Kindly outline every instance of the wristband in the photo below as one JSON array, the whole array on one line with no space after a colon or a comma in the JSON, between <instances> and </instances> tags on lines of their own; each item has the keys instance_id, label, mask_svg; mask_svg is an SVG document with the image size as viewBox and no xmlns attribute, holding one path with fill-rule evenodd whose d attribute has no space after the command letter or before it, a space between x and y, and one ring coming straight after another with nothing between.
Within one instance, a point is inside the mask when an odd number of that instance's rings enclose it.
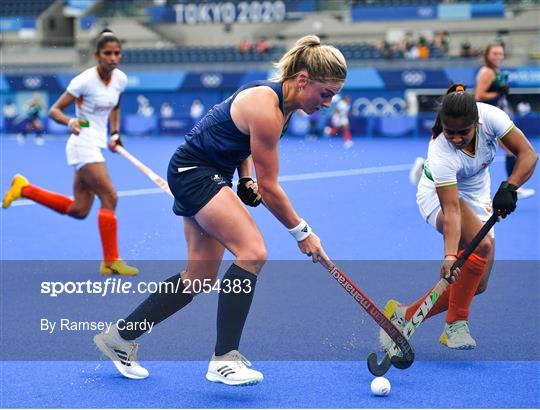
<instances>
[{"instance_id":1,"label":"wristband","mask_svg":"<svg viewBox=\"0 0 540 410\"><path fill-rule=\"evenodd\" d=\"M445 254L445 258L450 257L448 256L455 257L457 260L458 258L457 254Z\"/></svg>"},{"instance_id":2,"label":"wristband","mask_svg":"<svg viewBox=\"0 0 540 410\"><path fill-rule=\"evenodd\" d=\"M291 229L288 230L295 239L299 242L300 242L306 239L312 232L312 230L305 220L301 219L300 223L295 227Z\"/></svg>"},{"instance_id":3,"label":"wristband","mask_svg":"<svg viewBox=\"0 0 540 410\"><path fill-rule=\"evenodd\" d=\"M516 185L506 182L508 181L503 181L500 186L499 189L503 189L508 190L511 192L517 192L518 188Z\"/></svg>"},{"instance_id":4,"label":"wristband","mask_svg":"<svg viewBox=\"0 0 540 410\"><path fill-rule=\"evenodd\" d=\"M255 181L252 176L242 176L244 177L240 177L238 181L238 185L245 184L247 182L251 181L255 182Z\"/></svg>"},{"instance_id":5,"label":"wristband","mask_svg":"<svg viewBox=\"0 0 540 410\"><path fill-rule=\"evenodd\" d=\"M70 129L71 127L72 120L73 121L78 121L78 118L70 118L68 121L67 125Z\"/></svg>"}]
</instances>

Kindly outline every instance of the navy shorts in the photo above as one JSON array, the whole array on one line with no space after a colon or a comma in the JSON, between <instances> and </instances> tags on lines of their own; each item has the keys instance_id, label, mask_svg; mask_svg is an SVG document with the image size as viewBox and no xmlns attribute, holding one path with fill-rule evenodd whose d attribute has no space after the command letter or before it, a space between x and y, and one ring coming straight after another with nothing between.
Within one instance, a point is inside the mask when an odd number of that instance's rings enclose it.
<instances>
[{"instance_id":1,"label":"navy shorts","mask_svg":"<svg viewBox=\"0 0 540 410\"><path fill-rule=\"evenodd\" d=\"M210 166L206 165L182 164L174 156L169 165L167 174L168 184L175 199L173 207L173 211L176 215L190 217L194 216L199 211L225 186L232 187L231 180L223 176L222 172Z\"/></svg>"}]
</instances>

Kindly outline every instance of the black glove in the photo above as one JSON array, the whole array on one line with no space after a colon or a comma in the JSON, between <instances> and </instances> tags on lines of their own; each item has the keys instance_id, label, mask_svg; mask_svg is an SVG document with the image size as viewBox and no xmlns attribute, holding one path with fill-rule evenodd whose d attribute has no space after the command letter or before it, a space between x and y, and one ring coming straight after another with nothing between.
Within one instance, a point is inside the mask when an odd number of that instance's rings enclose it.
<instances>
[{"instance_id":1,"label":"black glove","mask_svg":"<svg viewBox=\"0 0 540 410\"><path fill-rule=\"evenodd\" d=\"M494 197L493 202L493 207L498 213L502 218L504 218L516 209L517 197L517 188L514 184L510 184L506 181L503 181L500 186Z\"/></svg>"},{"instance_id":2,"label":"black glove","mask_svg":"<svg viewBox=\"0 0 540 410\"><path fill-rule=\"evenodd\" d=\"M254 207L258 206L261 202L261 198L259 198L257 194L255 194L252 188L245 185L250 182L256 182L250 177L243 177L239 179L237 187L237 194L244 204Z\"/></svg>"},{"instance_id":3,"label":"black glove","mask_svg":"<svg viewBox=\"0 0 540 410\"><path fill-rule=\"evenodd\" d=\"M504 84L506 85L502 85L499 90L498 93L500 96L508 96L509 94L509 90L510 88L508 84Z\"/></svg>"},{"instance_id":4,"label":"black glove","mask_svg":"<svg viewBox=\"0 0 540 410\"><path fill-rule=\"evenodd\" d=\"M113 152L116 152L116 146L123 146L122 140L120 135L118 131L116 131L111 134L108 144L109 149Z\"/></svg>"}]
</instances>

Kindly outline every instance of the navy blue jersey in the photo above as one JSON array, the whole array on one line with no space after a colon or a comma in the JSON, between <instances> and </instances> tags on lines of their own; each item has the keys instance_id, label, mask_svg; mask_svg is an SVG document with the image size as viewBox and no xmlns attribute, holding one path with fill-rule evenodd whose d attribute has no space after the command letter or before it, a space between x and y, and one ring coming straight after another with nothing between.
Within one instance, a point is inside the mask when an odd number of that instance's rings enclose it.
<instances>
[{"instance_id":1,"label":"navy blue jersey","mask_svg":"<svg viewBox=\"0 0 540 410\"><path fill-rule=\"evenodd\" d=\"M173 166L183 167L188 166L202 166L207 165L215 168L222 172L228 179L232 179L233 174L238 167L251 153L250 136L240 131L233 122L231 115L231 106L237 95L243 90L260 86L267 86L273 89L278 96L280 110L284 113L284 101L282 87L282 82L275 82L267 80L261 80L245 84L227 99L213 107L192 129L186 136L186 142L178 148L172 159Z\"/></svg>"},{"instance_id":2,"label":"navy blue jersey","mask_svg":"<svg viewBox=\"0 0 540 410\"><path fill-rule=\"evenodd\" d=\"M41 108L41 104L33 102L28 108L26 114L29 119L38 119L42 106Z\"/></svg>"},{"instance_id":3,"label":"navy blue jersey","mask_svg":"<svg viewBox=\"0 0 540 410\"><path fill-rule=\"evenodd\" d=\"M508 81L508 73L501 74L500 72L496 72L496 76L487 91L490 92L497 92L499 95L491 99L482 101L483 102L501 108L501 101L503 97L500 91L507 85Z\"/></svg>"}]
</instances>

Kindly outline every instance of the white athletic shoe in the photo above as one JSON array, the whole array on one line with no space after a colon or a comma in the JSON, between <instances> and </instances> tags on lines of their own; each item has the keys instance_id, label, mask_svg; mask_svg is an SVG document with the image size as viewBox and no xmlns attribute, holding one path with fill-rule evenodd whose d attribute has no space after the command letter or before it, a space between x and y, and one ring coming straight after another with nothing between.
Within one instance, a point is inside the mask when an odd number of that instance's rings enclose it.
<instances>
[{"instance_id":1,"label":"white athletic shoe","mask_svg":"<svg viewBox=\"0 0 540 410\"><path fill-rule=\"evenodd\" d=\"M112 360L115 366L120 373L127 378L134 379L143 379L149 376L149 372L145 368L141 366L137 359L138 344L124 339L118 333L116 326L112 326L109 333L105 331L94 336L94 343L102 353Z\"/></svg>"},{"instance_id":2,"label":"white athletic shoe","mask_svg":"<svg viewBox=\"0 0 540 410\"><path fill-rule=\"evenodd\" d=\"M222 356L216 356L214 354L209 364L208 371L206 375L207 380L214 382L218 382L234 386L246 386L260 384L263 380L263 374L260 372L255 370L249 369L252 365L245 357L236 350L233 350Z\"/></svg>"},{"instance_id":3,"label":"white athletic shoe","mask_svg":"<svg viewBox=\"0 0 540 410\"><path fill-rule=\"evenodd\" d=\"M445 324L444 330L439 339L442 344L453 349L468 350L476 348L476 342L471 336L468 324L468 322L464 320L459 320L449 324Z\"/></svg>"},{"instance_id":4,"label":"white athletic shoe","mask_svg":"<svg viewBox=\"0 0 540 410\"><path fill-rule=\"evenodd\" d=\"M405 327L407 322L405 318L406 310L407 307L401 304L395 300L391 299L385 304L384 315L389 318L394 325L402 332ZM379 341L382 348L386 351L390 349L394 342L382 328L379 331Z\"/></svg>"},{"instance_id":5,"label":"white athletic shoe","mask_svg":"<svg viewBox=\"0 0 540 410\"><path fill-rule=\"evenodd\" d=\"M347 149L351 148L354 144L355 143L351 140L348 140L344 142L344 147Z\"/></svg>"},{"instance_id":6,"label":"white athletic shoe","mask_svg":"<svg viewBox=\"0 0 540 410\"><path fill-rule=\"evenodd\" d=\"M526 199L534 195L535 194L535 190L531 188L525 188L521 187L517 189L517 195L518 199Z\"/></svg>"},{"instance_id":7,"label":"white athletic shoe","mask_svg":"<svg viewBox=\"0 0 540 410\"><path fill-rule=\"evenodd\" d=\"M409 179L411 183L415 186L417 186L420 179L422 175L425 161L426 160L422 157L417 157L410 171L409 175Z\"/></svg>"}]
</instances>

